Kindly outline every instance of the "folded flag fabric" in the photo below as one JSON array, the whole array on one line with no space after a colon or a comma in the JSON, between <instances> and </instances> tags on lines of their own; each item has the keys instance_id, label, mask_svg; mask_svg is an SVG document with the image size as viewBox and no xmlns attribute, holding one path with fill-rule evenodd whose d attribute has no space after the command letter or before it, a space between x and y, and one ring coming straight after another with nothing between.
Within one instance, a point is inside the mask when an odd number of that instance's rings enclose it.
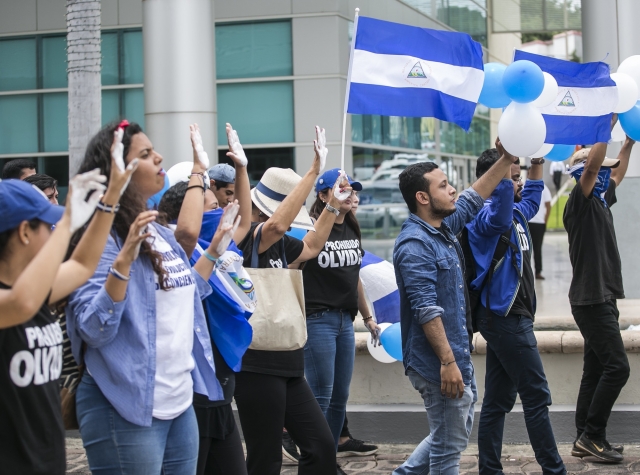
<instances>
[{"instance_id":1,"label":"folded flag fabric","mask_svg":"<svg viewBox=\"0 0 640 475\"><path fill-rule=\"evenodd\" d=\"M400 321L400 301L394 268L392 264L373 254L366 252L363 257L360 278L363 284L366 296L373 307L373 313L377 323L395 323Z\"/></svg>"},{"instance_id":2,"label":"folded flag fabric","mask_svg":"<svg viewBox=\"0 0 640 475\"><path fill-rule=\"evenodd\" d=\"M592 144L598 142L608 142L611 137L611 122L612 112L617 103L618 95L616 84L610 77L610 68L605 62L595 62L582 64L534 54L516 50L514 60L528 60L533 62L556 79L559 89L556 99L552 104L540 109L545 120L547 131L545 143L573 145L580 144Z\"/></svg>"},{"instance_id":3,"label":"folded flag fabric","mask_svg":"<svg viewBox=\"0 0 640 475\"><path fill-rule=\"evenodd\" d=\"M346 105L348 113L412 117L433 117L457 124L465 130L469 129L484 80L482 46L465 33L443 31L416 27L365 17L359 17L352 51Z\"/></svg>"}]
</instances>

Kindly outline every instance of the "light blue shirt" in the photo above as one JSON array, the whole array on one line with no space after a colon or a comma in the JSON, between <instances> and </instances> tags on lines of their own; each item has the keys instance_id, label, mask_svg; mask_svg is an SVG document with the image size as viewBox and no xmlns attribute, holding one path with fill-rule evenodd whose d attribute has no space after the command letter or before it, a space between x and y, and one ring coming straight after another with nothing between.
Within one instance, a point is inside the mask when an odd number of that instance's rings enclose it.
<instances>
[{"instance_id":1,"label":"light blue shirt","mask_svg":"<svg viewBox=\"0 0 640 475\"><path fill-rule=\"evenodd\" d=\"M151 426L153 407L156 365L156 305L155 286L157 277L148 258L138 258L131 264L131 276L124 301L114 302L104 288L109 269L120 250L123 242L110 236L95 274L87 283L75 291L70 297L67 309L67 328L76 361L80 361L81 348L83 340L87 345L84 357L87 367L104 395L124 419L141 426ZM195 393L207 395L211 401L223 400L222 389L216 377L210 337L201 300L211 293L211 287L198 273L192 270L197 286L193 303L185 302L194 306L194 338L192 355L196 364L192 374ZM182 248L175 239L172 231L159 225L154 225L157 231L182 258L188 266L189 260Z\"/></svg>"}]
</instances>

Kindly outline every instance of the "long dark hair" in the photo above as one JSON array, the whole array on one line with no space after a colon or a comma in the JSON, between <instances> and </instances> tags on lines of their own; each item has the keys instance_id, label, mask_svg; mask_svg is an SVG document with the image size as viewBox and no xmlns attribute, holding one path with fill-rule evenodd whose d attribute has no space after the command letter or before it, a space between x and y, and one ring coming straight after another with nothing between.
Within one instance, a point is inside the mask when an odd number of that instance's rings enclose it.
<instances>
[{"instance_id":1,"label":"long dark hair","mask_svg":"<svg viewBox=\"0 0 640 475\"><path fill-rule=\"evenodd\" d=\"M87 147L83 161L77 173L83 173L98 168L109 180L111 168L111 149L114 133L120 123L112 122L103 128L92 138ZM126 240L131 225L140 213L147 210L146 201L131 183L120 198L120 208L115 216L112 230L122 241ZM168 291L167 279L168 275L162 264L162 257L160 253L154 250L146 240L141 243L140 257L148 258L151 262L154 272L158 277L160 288ZM125 160L129 152L133 135L143 132L141 127L136 123L130 123L124 130L122 142L124 147L123 156ZM74 235L72 241L72 247L75 247L85 231L87 226L85 226Z\"/></svg>"},{"instance_id":2,"label":"long dark hair","mask_svg":"<svg viewBox=\"0 0 640 475\"><path fill-rule=\"evenodd\" d=\"M352 211L345 214L345 223L355 232L357 236L359 241L361 241L361 232L359 224L357 219ZM312 206L309 213L311 217L317 220L322 212L326 206L326 203L324 203L318 194L315 201ZM328 190L331 192L331 189Z\"/></svg>"}]
</instances>

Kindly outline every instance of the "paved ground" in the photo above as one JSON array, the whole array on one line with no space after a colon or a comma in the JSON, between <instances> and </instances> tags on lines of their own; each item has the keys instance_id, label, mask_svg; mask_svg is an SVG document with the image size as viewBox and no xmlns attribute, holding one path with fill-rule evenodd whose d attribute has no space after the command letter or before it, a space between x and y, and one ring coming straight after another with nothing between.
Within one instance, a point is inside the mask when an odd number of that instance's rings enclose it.
<instances>
[{"instance_id":1,"label":"paved ground","mask_svg":"<svg viewBox=\"0 0 640 475\"><path fill-rule=\"evenodd\" d=\"M366 457L339 458L339 462L345 472L349 474L373 474L384 473L389 474L406 459L414 448L414 445L381 445L378 454ZM567 469L569 473L613 475L635 473L640 474L640 446L625 446L625 461L618 465L611 465L598 463L592 458L578 459L570 456L570 445L562 444L559 448ZM508 445L503 448L503 465L505 474L524 474L538 475L542 473L540 466L536 463L530 445ZM67 438L67 473L86 475L90 474L80 439L72 438ZM478 475L477 452L477 445L470 445L462 455L460 474ZM297 467L292 465L283 465L282 475L297 475Z\"/></svg>"}]
</instances>

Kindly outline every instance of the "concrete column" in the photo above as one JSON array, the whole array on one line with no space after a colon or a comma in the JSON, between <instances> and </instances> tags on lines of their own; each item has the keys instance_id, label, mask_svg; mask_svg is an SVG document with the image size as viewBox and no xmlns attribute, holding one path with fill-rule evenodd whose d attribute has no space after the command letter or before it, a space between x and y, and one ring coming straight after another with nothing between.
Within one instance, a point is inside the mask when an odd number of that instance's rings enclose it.
<instances>
[{"instance_id":1,"label":"concrete column","mask_svg":"<svg viewBox=\"0 0 640 475\"><path fill-rule=\"evenodd\" d=\"M213 0L143 0L143 32L145 87L145 118L147 131L156 149L163 155L165 168L182 161L193 160L188 127L190 123L198 123L202 132L203 142L213 164L217 162L216 141L216 104L214 22L214 9Z\"/></svg>"},{"instance_id":2,"label":"concrete column","mask_svg":"<svg viewBox=\"0 0 640 475\"><path fill-rule=\"evenodd\" d=\"M611 71L615 72L620 62L629 56L640 53L640 33L635 22L640 14L640 2L633 0L582 0L583 57L585 62L598 61L606 61L611 67ZM622 265L625 294L627 298L640 298L640 288L637 284L640 280L640 255L637 251L637 237L640 233L640 146L635 146L631 155L630 164L624 181L617 191L618 203L612 208ZM613 144L608 147L607 156L616 157L620 149L620 144Z\"/></svg>"}]
</instances>

